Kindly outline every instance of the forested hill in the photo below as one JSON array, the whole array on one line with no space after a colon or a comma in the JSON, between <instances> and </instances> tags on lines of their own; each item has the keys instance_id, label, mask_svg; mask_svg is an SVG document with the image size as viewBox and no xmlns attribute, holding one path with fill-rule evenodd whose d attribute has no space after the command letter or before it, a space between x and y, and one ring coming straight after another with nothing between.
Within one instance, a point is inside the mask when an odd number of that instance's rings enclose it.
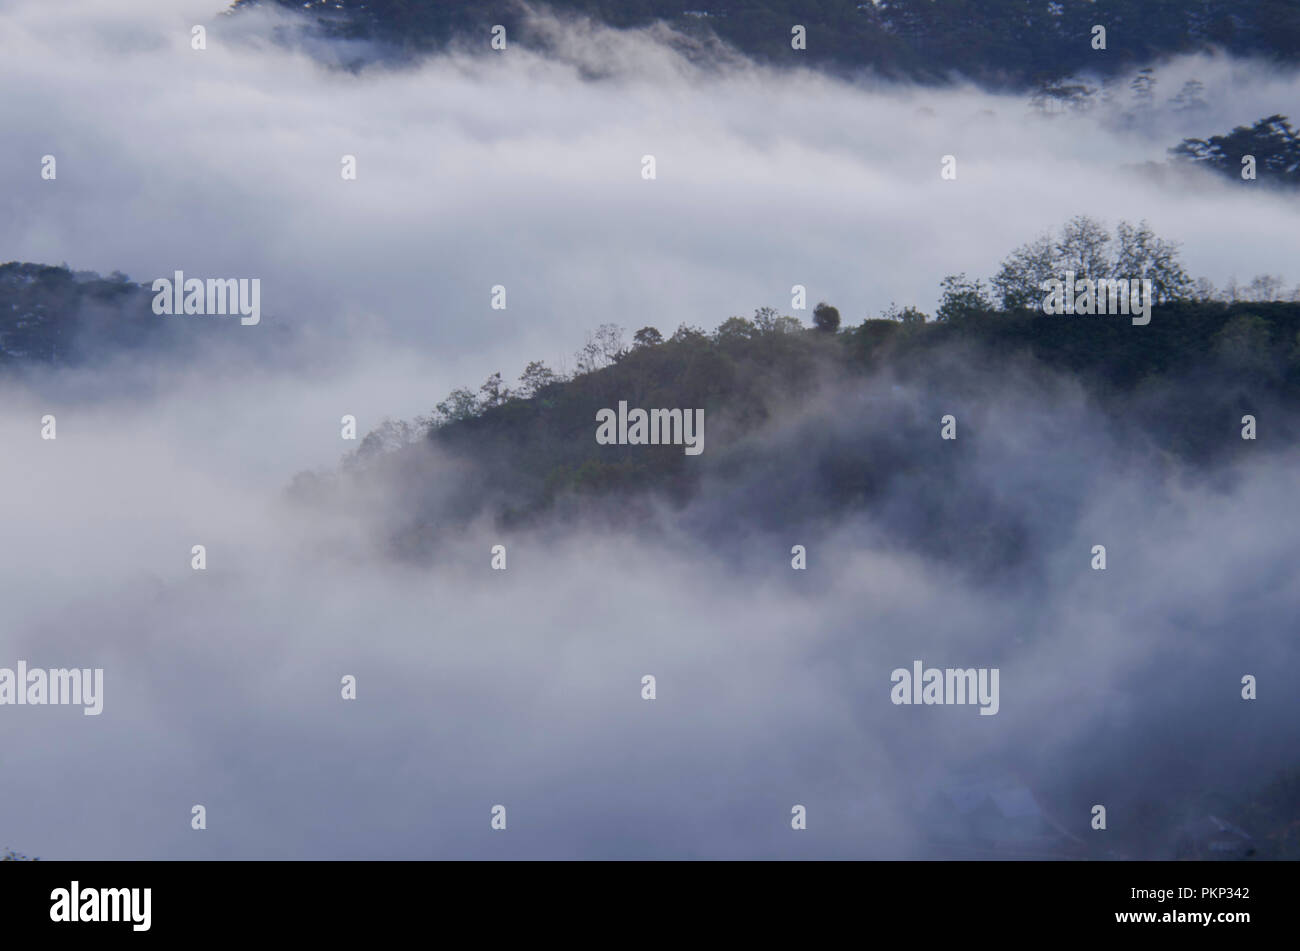
<instances>
[{"instance_id":1,"label":"forested hill","mask_svg":"<svg viewBox=\"0 0 1300 951\"><path fill-rule=\"evenodd\" d=\"M899 544L974 570L1014 568L1033 556L1033 498L1072 498L1058 486L1133 464L1149 472L1216 478L1244 458L1300 446L1300 302L1278 300L1277 281L1254 281L1256 300L1196 298L1190 291L1153 307L1148 325L1134 325L1128 316L1053 316L1005 303L1016 296L1020 250L997 275L1001 303L961 276L945 279L943 299L933 320L911 307L842 327L835 308L818 305L813 327L769 308L725 320L712 333L682 325L668 335L646 326L626 340L615 325L602 325L577 356L577 372L564 377L534 361L513 385L495 373L478 390L456 389L427 416L411 421L360 421L369 432L336 471L300 474L291 493L305 501L375 499L386 521L378 527L396 554L417 559L432 557L439 532L485 520L506 530L579 515L648 527L652 512L678 519L687 531L721 538L738 533L814 529L865 511ZM168 319L151 314L151 291L116 274L108 278L39 264L0 265L0 370L151 355L202 360L227 338L216 321ZM703 451L688 455L681 445L604 445L596 440L597 414L623 403L632 408L704 410ZM1017 494L998 484L998 471L1044 481ZM959 439L942 440L941 420L953 416ZM1257 439L1242 440L1243 416L1256 419Z\"/></svg>"},{"instance_id":2,"label":"forested hill","mask_svg":"<svg viewBox=\"0 0 1300 951\"><path fill-rule=\"evenodd\" d=\"M457 390L426 419L385 423L369 433L339 472L302 474L293 487L301 498L322 501L378 497L400 500L400 513L387 528L395 551L412 558L436 557L435 539L444 530L487 518L506 531L558 518L596 517L645 531L657 515L675 511L685 531L719 539L745 532L811 530L867 510L894 542L975 570L1015 568L1031 557L1037 514L1026 498L1058 498L1068 510L1093 472L1122 471L1129 463L1166 474L1228 472L1236 459L1295 446L1300 438L1300 303L1175 302L1155 307L1149 326L1133 326L1125 316L1076 317L962 307L951 299L942 319L928 321L911 309L899 319L870 319L846 330L811 329L765 308L752 319L730 318L710 335L684 326L666 339L651 327L638 331L630 347L622 347L617 329L606 325L579 356L587 370L562 380L533 363L512 391L496 373L478 391ZM688 456L680 445L601 445L595 439L598 412L620 404L644 408L703 408L705 419L703 453ZM999 473L1031 473L1045 484L1021 495L999 484ZM1241 439L1242 416L1250 414L1265 428L1254 442ZM941 439L941 420L951 413L959 428L957 441Z\"/></svg>"},{"instance_id":3,"label":"forested hill","mask_svg":"<svg viewBox=\"0 0 1300 951\"><path fill-rule=\"evenodd\" d=\"M582 14L616 28L641 27L662 19L687 34L707 38L712 35L759 60L790 63L792 25L806 26L807 42L798 64L841 70L870 68L884 75L942 81L957 73L992 85L1023 88L1084 71L1102 74L1130 70L1165 55L1215 48L1292 63L1300 44L1300 5L1291 0L1055 0L820 0L814 4L799 0L552 0L535 6L566 14ZM269 2L312 13L334 34L383 40L415 52L440 47L459 34L477 31L482 38L493 24L506 25L509 37L534 46L545 45L546 34L530 29L524 6L516 0L307 0L238 0L234 8ZM1106 51L1092 50L1090 43L1094 24L1107 29Z\"/></svg>"},{"instance_id":4,"label":"forested hill","mask_svg":"<svg viewBox=\"0 0 1300 951\"><path fill-rule=\"evenodd\" d=\"M18 364L71 364L109 349L142 345L152 339L160 326L151 313L149 292L118 272L105 278L94 272L73 272L65 266L12 262L0 266L0 367Z\"/></svg>"},{"instance_id":5,"label":"forested hill","mask_svg":"<svg viewBox=\"0 0 1300 951\"><path fill-rule=\"evenodd\" d=\"M155 295L149 284L136 283L119 271L105 277L93 271L72 271L66 264L57 266L27 262L0 263L0 372L23 370L38 371L44 367L103 363L121 355L145 351L164 352L174 359L192 359L218 345L236 349L260 359L266 348L255 345L251 336L226 333L222 318L173 320L154 314L152 305ZM265 331L279 338L284 328L270 325Z\"/></svg>"}]
</instances>

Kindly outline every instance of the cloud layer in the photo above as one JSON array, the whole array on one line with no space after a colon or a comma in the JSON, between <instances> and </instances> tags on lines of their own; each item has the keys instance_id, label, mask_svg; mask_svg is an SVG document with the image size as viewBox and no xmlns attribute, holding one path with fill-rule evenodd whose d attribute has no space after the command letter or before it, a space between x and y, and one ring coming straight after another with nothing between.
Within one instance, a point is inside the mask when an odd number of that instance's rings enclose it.
<instances>
[{"instance_id":1,"label":"cloud layer","mask_svg":"<svg viewBox=\"0 0 1300 951\"><path fill-rule=\"evenodd\" d=\"M716 71L689 65L651 35L584 32L557 56L462 50L403 69L332 70L298 46L271 42L280 14L214 18L209 2L49 5L18 0L0 23L1 153L0 257L127 272L139 282L172 273L262 278L264 323L292 331L254 366L218 360L53 373L0 391L0 664L105 667L105 713L35 706L0 710L0 843L52 858L619 857L917 856L931 848L910 806L950 772L973 764L1057 789L1064 813L1083 823L1092 802L1116 803L1117 849L1138 841L1125 808L1183 785L1262 780L1297 738L1292 639L1300 529L1278 519L1294 495L1295 456L1242 460L1225 489L1117 453L1079 397L989 392L970 480L1028 519L1038 560L1032 577L990 588L885 543L888 507L803 539L760 537L763 548L721 551L669 526L654 540L574 525L500 540L486 525L437 542L450 555L429 571L388 561L376 532L403 499L316 511L287 506L281 493L293 472L339 458L338 418L423 413L452 386L570 353L595 324L712 326L730 314L785 301L796 282L855 322L897 300L930 308L944 273L991 274L1005 251L1076 213L1150 220L1159 233L1183 241L1189 270L1215 279L1294 270L1297 204L1205 179L1194 192L1157 189L1119 167L1156 158L1182 135L1218 133L1296 102L1297 80L1226 60L1181 60L1159 71L1168 93L1194 74L1207 85L1208 113L1123 132L1095 119L1031 119L1022 98L842 81L734 62ZM892 706L888 672L917 658L939 666L1001 666L1002 711ZM853 436L853 394L835 391L807 411L822 432L842 421ZM1269 674L1254 705L1237 700L1242 673ZM1096 539L1112 550L1108 573L1084 570ZM806 576L787 568L792 543L811 547ZM509 570L489 571L489 546L509 541ZM807 834L789 832L792 804L809 807ZM796 421L780 419L761 439L780 446ZM508 833L488 829L494 803L509 807ZM208 49L189 49L191 24L208 23ZM207 805L209 830L189 829L191 804ZM939 180L942 155L958 156L958 181ZM191 545L207 545L209 570L190 570ZM41 155L58 157L57 181L39 180ZM44 413L58 416L58 440L38 438ZM339 699L342 675L358 677L358 700ZM357 156L358 181L339 178L342 155ZM658 180L641 180L641 155L656 155ZM488 307L493 284L508 287L506 311ZM658 700L639 698L645 673L658 677ZM696 516L727 517L717 493Z\"/></svg>"}]
</instances>

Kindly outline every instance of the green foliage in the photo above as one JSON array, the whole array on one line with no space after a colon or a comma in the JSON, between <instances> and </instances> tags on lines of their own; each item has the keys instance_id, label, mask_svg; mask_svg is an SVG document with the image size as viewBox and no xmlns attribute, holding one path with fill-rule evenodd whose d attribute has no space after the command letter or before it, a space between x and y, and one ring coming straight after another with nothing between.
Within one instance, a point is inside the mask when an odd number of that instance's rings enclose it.
<instances>
[{"instance_id":1,"label":"green foliage","mask_svg":"<svg viewBox=\"0 0 1300 951\"><path fill-rule=\"evenodd\" d=\"M839 328L841 319L838 309L822 302L815 305L813 320L815 328L819 331L829 333L836 333Z\"/></svg>"},{"instance_id":2,"label":"green foliage","mask_svg":"<svg viewBox=\"0 0 1300 951\"><path fill-rule=\"evenodd\" d=\"M642 328L634 333L633 338L633 343L634 347L655 346L662 344L664 339L660 331L653 327L648 326Z\"/></svg>"},{"instance_id":3,"label":"green foliage","mask_svg":"<svg viewBox=\"0 0 1300 951\"><path fill-rule=\"evenodd\" d=\"M760 335L776 335L798 333L804 329L801 323L794 317L781 315L773 308L767 306L756 309L753 321Z\"/></svg>"},{"instance_id":4,"label":"green foliage","mask_svg":"<svg viewBox=\"0 0 1300 951\"><path fill-rule=\"evenodd\" d=\"M1089 97L1057 81L1085 72L1113 75L1164 56L1216 46L1234 54L1292 62L1300 45L1300 5L1291 0L1199 0L1189 3L1142 0L1057 0L1053 3L1029 3L1019 0L815 0L549 0L547 6L562 14L584 14L616 28L641 27L660 19L700 40L700 57L715 54L714 36L757 60L790 64L790 26L806 25L809 41L800 63L848 73L868 68L882 75L943 82L958 74L1003 87L1047 88L1051 98L1068 102ZM492 23L506 25L511 41L537 47L548 40L544 30L532 31L520 5L504 0L272 0L280 5L313 14L328 31L346 36L378 38L404 50L438 49L466 32L481 38ZM1087 42L1093 23L1111 24L1113 50L1101 56ZM1148 76L1136 91L1139 96L1154 96L1154 81ZM234 9L255 5L260 0L237 0ZM687 14L704 9L707 18Z\"/></svg>"},{"instance_id":5,"label":"green foliage","mask_svg":"<svg viewBox=\"0 0 1300 951\"><path fill-rule=\"evenodd\" d=\"M1279 379L1285 371L1285 352L1282 348L1273 346L1270 322L1255 314L1243 313L1233 317L1214 336L1214 352L1227 368L1249 379Z\"/></svg>"},{"instance_id":6,"label":"green foliage","mask_svg":"<svg viewBox=\"0 0 1300 951\"><path fill-rule=\"evenodd\" d=\"M1235 181L1241 181L1242 157L1251 155L1255 157L1257 181L1296 187L1300 185L1300 135L1283 115L1275 114L1258 120L1252 126L1239 126L1225 135L1212 136L1208 140L1189 138L1168 151L1175 162L1210 169Z\"/></svg>"},{"instance_id":7,"label":"green foliage","mask_svg":"<svg viewBox=\"0 0 1300 951\"><path fill-rule=\"evenodd\" d=\"M519 385L512 395L525 399L533 398L554 384L560 382L560 377L551 370L541 361L532 361L526 367L519 379Z\"/></svg>"},{"instance_id":8,"label":"green foliage","mask_svg":"<svg viewBox=\"0 0 1300 951\"><path fill-rule=\"evenodd\" d=\"M1190 298L1193 293L1192 281L1179 261L1177 245L1156 237L1145 220L1136 227L1121 220L1116 229L1117 254L1111 267L1111 275L1126 279L1149 279L1152 283L1153 300L1157 303Z\"/></svg>"},{"instance_id":9,"label":"green foliage","mask_svg":"<svg viewBox=\"0 0 1300 951\"><path fill-rule=\"evenodd\" d=\"M1096 104L1097 88L1082 82L1054 79L1047 79L1042 81L1030 100L1030 107L1040 115L1051 116L1067 112L1080 113L1090 111Z\"/></svg>"},{"instance_id":10,"label":"green foliage","mask_svg":"<svg viewBox=\"0 0 1300 951\"><path fill-rule=\"evenodd\" d=\"M733 316L724 321L715 332L714 338L721 342L750 340L759 335L759 329L754 322L738 316Z\"/></svg>"},{"instance_id":11,"label":"green foliage","mask_svg":"<svg viewBox=\"0 0 1300 951\"><path fill-rule=\"evenodd\" d=\"M1045 293L1041 286L1046 279L1063 280L1067 270L1074 270L1076 279L1149 279L1152 283L1153 300L1158 303L1192 298L1196 293L1193 283L1179 260L1177 244L1157 237L1145 220L1136 225L1120 220L1113 238L1101 223L1087 216L1076 216L1063 227L1058 238L1046 233L1014 250L1003 262L990 284L1005 311L1037 310Z\"/></svg>"},{"instance_id":12,"label":"green foliage","mask_svg":"<svg viewBox=\"0 0 1300 951\"><path fill-rule=\"evenodd\" d=\"M992 312L994 308L981 281L971 281L963 274L946 276L941 283L943 294L941 302L936 311L936 320L942 322L959 322L986 315Z\"/></svg>"},{"instance_id":13,"label":"green foliage","mask_svg":"<svg viewBox=\"0 0 1300 951\"><path fill-rule=\"evenodd\" d=\"M90 352L149 343L162 334L166 323L152 314L152 294L142 287L128 282L118 271L107 280L92 272L71 272L67 267L13 262L0 265L0 363L16 360L38 363L61 364L77 362Z\"/></svg>"},{"instance_id":14,"label":"green foliage","mask_svg":"<svg viewBox=\"0 0 1300 951\"><path fill-rule=\"evenodd\" d=\"M1074 272L1076 279L1101 279L1113 276L1113 268L1107 247L1111 239L1104 226L1098 221L1086 215L1079 215L1069 220L1063 227L1061 233L1054 246L1054 263L1060 271L1070 270Z\"/></svg>"},{"instance_id":15,"label":"green foliage","mask_svg":"<svg viewBox=\"0 0 1300 951\"><path fill-rule=\"evenodd\" d=\"M201 353L216 337L231 337L223 321L155 315L152 306L155 295L150 286L134 283L119 271L105 278L92 271L71 271L66 265L54 266L31 263L11 262L0 266L0 369L20 364L79 365L108 358L120 351L147 348L167 352L179 358ZM236 346L246 346L253 335L244 335Z\"/></svg>"},{"instance_id":16,"label":"green foliage","mask_svg":"<svg viewBox=\"0 0 1300 951\"><path fill-rule=\"evenodd\" d=\"M929 315L910 305L900 310L895 303L891 302L890 306L882 313L881 320L895 321L908 326L915 326L926 323L929 319Z\"/></svg>"},{"instance_id":17,"label":"green foliage","mask_svg":"<svg viewBox=\"0 0 1300 951\"><path fill-rule=\"evenodd\" d=\"M453 390L446 399L437 404L433 415L433 419L436 425L443 425L476 417L481 409L478 398L469 388L460 387Z\"/></svg>"},{"instance_id":18,"label":"green foliage","mask_svg":"<svg viewBox=\"0 0 1300 951\"><path fill-rule=\"evenodd\" d=\"M483 411L500 405L507 401L512 395L511 391L503 383L501 373L498 371L490 376L480 388L479 408Z\"/></svg>"},{"instance_id":19,"label":"green foliage","mask_svg":"<svg viewBox=\"0 0 1300 951\"><path fill-rule=\"evenodd\" d=\"M1002 263L999 272L991 281L992 288L1000 300L1004 310L1012 311L1024 309L1032 310L1038 307L1042 298L1041 282L1057 274L1055 244L1051 234L1047 233L1013 251Z\"/></svg>"},{"instance_id":20,"label":"green foliage","mask_svg":"<svg viewBox=\"0 0 1300 951\"><path fill-rule=\"evenodd\" d=\"M596 411L624 400L641 407L702 407L715 423L710 430L710 459L722 456L771 416L835 379L886 372L899 379L929 380L928 388L947 382L937 355L960 343L963 363L983 379L1011 360L1061 374L1127 419L1136 393L1170 393L1168 411L1139 414L1146 438L1166 452L1198 463L1226 450L1213 421L1233 418L1241 384L1249 381L1253 400L1300 404L1300 303L1228 304L1171 299L1154 307L1151 325L1135 329L1127 319L1047 317L1031 310L995 311L981 283L959 274L944 279L942 304L934 322L914 308L891 306L885 315L838 335L808 330L770 308L759 308L753 320L730 317L711 335L683 325L669 340L634 347L615 362L564 381L541 373L541 364L530 364L523 377L548 381L492 400L460 388L440 406L441 418L428 436L468 464L461 490L442 518L468 521L489 507L502 519L524 521L578 496L656 492L684 502L695 490L702 470L673 446L599 446L592 437ZM827 504L852 504L866 492L856 463L829 460L824 464L843 472L844 495L824 500ZM375 438L374 448L400 452L409 431L386 425ZM495 373L483 390L492 393L500 378ZM1004 542L995 530L987 542L994 547ZM1286 413L1271 416L1285 430Z\"/></svg>"},{"instance_id":21,"label":"green foliage","mask_svg":"<svg viewBox=\"0 0 1300 951\"><path fill-rule=\"evenodd\" d=\"M706 337L704 331L697 327L687 325L682 322L669 340L674 343L690 343L699 341Z\"/></svg>"}]
</instances>

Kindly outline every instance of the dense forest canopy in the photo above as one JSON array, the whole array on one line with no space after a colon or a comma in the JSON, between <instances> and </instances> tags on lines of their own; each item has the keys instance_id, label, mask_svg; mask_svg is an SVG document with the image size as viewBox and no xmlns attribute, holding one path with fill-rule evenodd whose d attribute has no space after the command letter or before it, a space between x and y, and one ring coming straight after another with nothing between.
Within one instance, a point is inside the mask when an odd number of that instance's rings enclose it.
<instances>
[{"instance_id":1,"label":"dense forest canopy","mask_svg":"<svg viewBox=\"0 0 1300 951\"><path fill-rule=\"evenodd\" d=\"M508 523L587 496L631 492L665 493L685 503L699 487L709 465L727 466L745 455L747 436L781 413L811 400L826 386L871 388L882 379L910 382L933 396L931 413L899 415L909 432L937 425L944 402L965 404L990 366L1002 373L1071 380L1114 417L1115 428L1190 465L1211 465L1232 448L1221 436L1243 413L1300 403L1300 303L1185 301L1159 305L1148 328L1113 317L1057 317L954 303L944 320L871 319L836 335L802 327L793 319L763 308L751 319L732 317L711 334L684 326L662 341L608 351L606 364L562 381L539 364L530 364L513 390L495 373L477 392L459 388L430 415L412 422L387 421L365 437L344 472L385 464L426 438L473 464L476 475L437 520L470 521L485 510ZM706 466L695 465L675 447L598 447L591 437L596 411L622 400L645 406L701 406L714 424ZM841 508L870 504L873 479L893 480L921 460L834 443L814 448L812 465L844 470L832 494L799 500L805 514L829 516ZM1272 416L1276 440L1296 439L1294 413ZM787 508L752 512L753 518L798 517ZM321 476L303 476L299 489L319 488ZM602 331L609 339L621 339L621 329L608 324ZM406 538L420 551L430 539ZM978 522L996 519L971 512Z\"/></svg>"},{"instance_id":2,"label":"dense forest canopy","mask_svg":"<svg viewBox=\"0 0 1300 951\"><path fill-rule=\"evenodd\" d=\"M1083 71L1105 74L1130 70L1159 56L1221 48L1233 53L1289 61L1300 42L1300 6L1289 0L1061 0L820 0L814 4L797 0L554 0L538 5L562 13L586 15L614 27L641 27L661 19L690 34L715 35L748 55L770 62L789 62L791 25L805 25L809 38L800 63L844 71L869 68L884 75L938 81L959 75L996 85L1023 88ZM285 7L313 12L334 33L383 40L416 52L440 47L459 34L500 24L524 42L543 42L545 37L529 33L525 7L519 2L456 0L423 3L411 0L273 0ZM1093 25L1105 25L1108 39L1106 52L1094 51L1089 44ZM235 9L269 0L238 0Z\"/></svg>"},{"instance_id":3,"label":"dense forest canopy","mask_svg":"<svg viewBox=\"0 0 1300 951\"><path fill-rule=\"evenodd\" d=\"M1249 157L1254 160L1257 179L1291 187L1300 186L1300 132L1293 128L1285 116L1276 114L1258 120L1249 126L1238 126L1228 133L1204 139L1189 138L1169 151L1176 161L1209 169L1234 181L1247 181L1242 174L1243 159Z\"/></svg>"}]
</instances>

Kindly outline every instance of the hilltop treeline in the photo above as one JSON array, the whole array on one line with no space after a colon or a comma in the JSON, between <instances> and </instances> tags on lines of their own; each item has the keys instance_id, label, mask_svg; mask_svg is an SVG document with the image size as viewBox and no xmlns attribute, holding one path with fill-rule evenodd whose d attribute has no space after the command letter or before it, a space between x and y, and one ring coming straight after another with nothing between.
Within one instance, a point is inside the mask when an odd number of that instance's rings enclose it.
<instances>
[{"instance_id":1,"label":"hilltop treeline","mask_svg":"<svg viewBox=\"0 0 1300 951\"><path fill-rule=\"evenodd\" d=\"M860 510L880 518L897 543L974 571L1015 568L1032 557L1031 513L967 474L978 456L1006 452L1044 479L1088 438L1105 450L1175 468L1210 471L1258 444L1241 440L1242 416L1253 415L1268 429L1262 449L1296 445L1300 423L1300 303L1179 300L1156 306L1149 326L1135 326L1124 316L1051 317L1029 310L1006 311L962 300L960 287L951 291L940 319L927 320L913 309L834 332L811 329L765 308L752 319L730 318L711 334L684 325L668 337L644 327L629 347L593 348L602 365L536 385L536 363L513 392L495 374L476 396L467 389L415 422L384 421L336 473L302 474L293 491L308 499L384 484L386 497L400 496L400 516L388 526L395 552L411 558L433 557L440 532L487 517L506 530L557 517L600 515L645 528L668 507L690 531L722 535L828 524ZM705 453L688 457L679 446L598 445L595 414L622 402L642 408L704 408ZM951 413L963 428L955 443L940 440L940 420ZM1044 448L1038 456L1016 457L1017 429ZM603 338L617 344L617 329L606 326Z\"/></svg>"},{"instance_id":2,"label":"hilltop treeline","mask_svg":"<svg viewBox=\"0 0 1300 951\"><path fill-rule=\"evenodd\" d=\"M1209 471L1258 445L1261 450L1296 445L1300 430L1300 302L1273 299L1287 295L1280 278L1265 275L1222 292L1187 277L1172 246L1141 225L1121 224L1113 236L1090 219L1078 218L1013 252L989 284L960 275L945 277L934 317L908 306L854 323L826 304L814 309L814 327L769 308L726 319L714 330L640 328L631 335L610 323L594 332L566 377L535 361L512 383L495 373L480 388L457 388L425 417L374 426L337 471L301 474L292 489L302 499L342 492L382 497L396 513L384 527L395 553L416 558L430 557L439 531L485 518L505 528L581 513L649 524L650 506L680 513L691 531L784 530L791 526L832 522L856 511L886 512L885 527L902 544L967 567L1014 566L1030 556L1024 513L963 473L979 453L1009 453L1008 464L1034 471L1070 446L1083 426L1101 451L1155 457L1161 465ZM160 344L170 356L207 354L225 339L216 322L155 317L149 290L119 274L108 277L33 264L0 265L0 366L40 367L142 352ZM1027 291L1037 278L1068 265L1082 276L1148 276L1157 295L1148 326L1134 326L1128 316L1045 316ZM596 413L624 402L631 407L705 410L704 454L690 457L678 445L599 445L595 438ZM956 417L962 438L947 446L938 439L940 419ZM1239 438L1243 415L1260 421L1256 443ZM1034 439L1043 442L1040 456L1017 457Z\"/></svg>"},{"instance_id":3,"label":"hilltop treeline","mask_svg":"<svg viewBox=\"0 0 1300 951\"><path fill-rule=\"evenodd\" d=\"M962 476L964 453L1020 452L1013 429L1022 426L1044 442L1046 456L1013 460L1031 470L1041 468L1085 426L1102 451L1153 454L1164 464L1209 469L1240 454L1242 416L1268 417L1267 447L1295 445L1300 426L1300 288L1287 293L1281 278L1262 274L1244 287L1233 281L1224 291L1187 275L1174 244L1156 236L1146 224L1119 223L1113 234L1096 220L1081 215L1011 252L989 283L962 274L945 277L934 317L909 306L846 326L835 306L817 304L811 326L765 307L749 318L731 316L710 333L684 324L669 333L643 326L627 340L623 328L605 323L590 336L567 377L533 361L512 385L496 372L477 391L462 386L415 421L385 421L366 436L337 473L303 474L294 487L307 495L393 476L404 504L392 537L399 552L423 557L440 528L487 517L506 527L578 511L638 520L651 502L687 510L696 529L708 525L701 504L726 524L777 528L839 518L852 510L878 510L886 497L898 515L898 542L968 564L1018 562L1024 553L1016 516ZM1154 306L1144 327L1127 316L1046 316L1039 282L1068 269L1079 278L1149 279ZM672 445L600 445L595 438L596 413L624 402L630 407L705 409L705 452L697 458ZM963 421L963 442L945 449L938 437L940 419L948 414ZM460 469L451 483L432 474L450 458ZM942 527L948 517L974 530L958 535Z\"/></svg>"}]
</instances>

